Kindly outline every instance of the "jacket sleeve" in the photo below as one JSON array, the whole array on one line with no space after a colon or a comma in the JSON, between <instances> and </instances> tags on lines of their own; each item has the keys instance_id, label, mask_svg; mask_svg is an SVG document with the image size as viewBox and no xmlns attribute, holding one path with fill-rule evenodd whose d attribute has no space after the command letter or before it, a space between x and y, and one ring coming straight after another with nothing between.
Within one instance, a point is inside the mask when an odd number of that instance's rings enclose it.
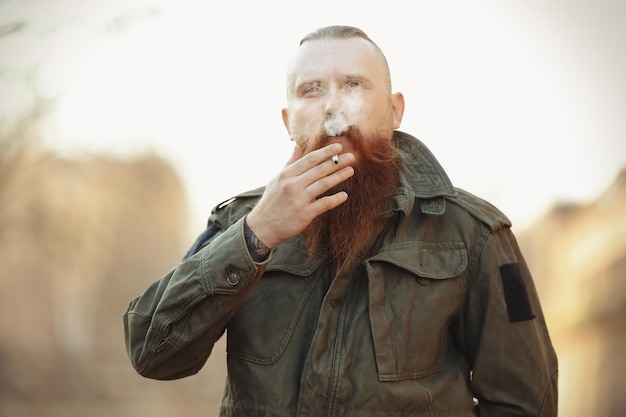
<instances>
[{"instance_id":1,"label":"jacket sleeve","mask_svg":"<svg viewBox=\"0 0 626 417\"><path fill-rule=\"evenodd\" d=\"M261 265L253 262L246 247L243 230L245 218L244 216L225 230L215 233L207 244L186 258L175 268L148 288L144 294L132 301L123 317L127 352L132 364L139 374L153 379L176 379L197 373L207 360L215 343L224 332L227 324L245 297L251 290L262 274L267 261Z\"/></svg>"},{"instance_id":2,"label":"jacket sleeve","mask_svg":"<svg viewBox=\"0 0 626 417\"><path fill-rule=\"evenodd\" d=\"M472 368L472 389L479 402L478 409L480 417L505 416L532 416L557 417L557 358L550 339L536 290L529 271L510 228L503 227L499 230L488 233L474 263L468 290L468 298L463 312L464 340Z\"/></svg>"}]
</instances>

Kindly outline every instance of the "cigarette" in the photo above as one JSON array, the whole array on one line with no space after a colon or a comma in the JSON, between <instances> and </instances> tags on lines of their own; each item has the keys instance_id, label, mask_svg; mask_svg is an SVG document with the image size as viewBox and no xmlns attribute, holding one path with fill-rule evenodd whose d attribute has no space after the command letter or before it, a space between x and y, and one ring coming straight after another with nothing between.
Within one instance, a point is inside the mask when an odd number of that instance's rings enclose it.
<instances>
[{"instance_id":1,"label":"cigarette","mask_svg":"<svg viewBox=\"0 0 626 417\"><path fill-rule=\"evenodd\" d=\"M338 164L338 155L334 155L333 157L332 155L332 161L336 164Z\"/></svg>"}]
</instances>

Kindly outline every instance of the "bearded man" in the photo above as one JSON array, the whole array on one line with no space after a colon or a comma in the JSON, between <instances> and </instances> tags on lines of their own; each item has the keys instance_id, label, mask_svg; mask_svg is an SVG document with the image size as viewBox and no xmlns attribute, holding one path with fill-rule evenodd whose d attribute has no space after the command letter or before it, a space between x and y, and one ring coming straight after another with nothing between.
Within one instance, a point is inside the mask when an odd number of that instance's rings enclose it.
<instances>
[{"instance_id":1,"label":"bearded man","mask_svg":"<svg viewBox=\"0 0 626 417\"><path fill-rule=\"evenodd\" d=\"M361 29L343 26L323 27L304 38L288 68L286 106L282 116L295 148L287 164L266 187L238 195L214 208L208 226L182 262L133 301L124 316L127 348L133 366L143 376L159 379L181 378L200 371L217 340L226 332L228 376L220 409L220 416L557 416L557 362L533 282L505 216L487 202L453 187L439 163L418 139L399 131L405 104L401 93L392 93L388 64L382 52Z\"/></svg>"}]
</instances>

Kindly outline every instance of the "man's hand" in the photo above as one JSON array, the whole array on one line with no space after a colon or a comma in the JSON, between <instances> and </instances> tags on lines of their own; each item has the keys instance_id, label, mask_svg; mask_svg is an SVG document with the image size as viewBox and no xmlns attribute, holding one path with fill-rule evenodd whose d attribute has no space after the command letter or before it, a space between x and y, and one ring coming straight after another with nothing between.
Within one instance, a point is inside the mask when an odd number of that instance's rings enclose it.
<instances>
[{"instance_id":1,"label":"man's hand","mask_svg":"<svg viewBox=\"0 0 626 417\"><path fill-rule=\"evenodd\" d=\"M337 164L330 159L335 155L340 154L343 148L340 143L335 143L304 155L301 147L296 145L293 153L286 166L267 186L264 194L253 210L248 214L247 221L248 225L255 235L266 245L271 248L303 231L311 222L315 218L325 212L338 206L347 200L347 193L342 191L335 194L318 198L322 194L354 175L354 169L350 166L355 159L352 153L341 154Z\"/></svg>"}]
</instances>

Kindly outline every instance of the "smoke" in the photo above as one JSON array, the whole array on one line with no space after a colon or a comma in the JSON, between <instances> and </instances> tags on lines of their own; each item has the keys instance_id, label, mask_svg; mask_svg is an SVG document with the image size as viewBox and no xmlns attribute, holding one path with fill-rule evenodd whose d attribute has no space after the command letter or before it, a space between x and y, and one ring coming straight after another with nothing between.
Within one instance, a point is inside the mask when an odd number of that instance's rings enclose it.
<instances>
[{"instance_id":1,"label":"smoke","mask_svg":"<svg viewBox=\"0 0 626 417\"><path fill-rule=\"evenodd\" d=\"M351 125L348 120L346 116L342 113L334 113L325 120L324 125L326 130L326 134L331 137L342 135Z\"/></svg>"},{"instance_id":2,"label":"smoke","mask_svg":"<svg viewBox=\"0 0 626 417\"><path fill-rule=\"evenodd\" d=\"M363 102L361 97L357 94L343 93L342 97L342 106L336 111L330 114L325 120L324 125L327 135L331 137L341 135L345 133L349 127L357 124Z\"/></svg>"}]
</instances>

